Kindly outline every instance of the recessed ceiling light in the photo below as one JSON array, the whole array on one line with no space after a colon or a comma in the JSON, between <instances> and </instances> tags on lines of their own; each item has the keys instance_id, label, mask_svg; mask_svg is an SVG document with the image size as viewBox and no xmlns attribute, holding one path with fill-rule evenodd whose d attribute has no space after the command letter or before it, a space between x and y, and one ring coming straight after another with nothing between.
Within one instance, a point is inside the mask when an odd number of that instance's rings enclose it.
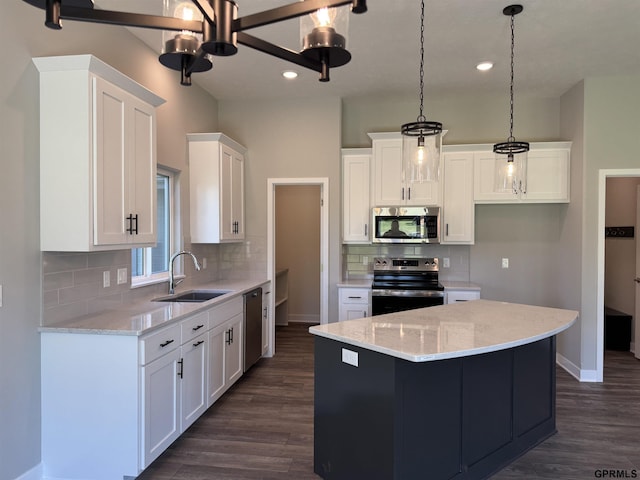
<instances>
[{"instance_id":1,"label":"recessed ceiling light","mask_svg":"<svg viewBox=\"0 0 640 480\"><path fill-rule=\"evenodd\" d=\"M285 71L282 73L283 77L284 77L288 79L293 79L297 77L298 76L297 72L293 71Z\"/></svg>"},{"instance_id":2,"label":"recessed ceiling light","mask_svg":"<svg viewBox=\"0 0 640 480\"><path fill-rule=\"evenodd\" d=\"M491 62L481 62L475 67L479 70L482 71L486 71L491 69L492 67L493 69L493 63Z\"/></svg>"}]
</instances>

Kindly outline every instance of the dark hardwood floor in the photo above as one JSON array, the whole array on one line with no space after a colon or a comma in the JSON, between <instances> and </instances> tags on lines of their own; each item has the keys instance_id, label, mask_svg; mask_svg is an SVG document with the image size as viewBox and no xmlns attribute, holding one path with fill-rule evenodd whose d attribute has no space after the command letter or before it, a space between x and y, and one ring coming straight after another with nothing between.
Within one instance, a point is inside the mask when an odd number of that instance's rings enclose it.
<instances>
[{"instance_id":1,"label":"dark hardwood floor","mask_svg":"<svg viewBox=\"0 0 640 480\"><path fill-rule=\"evenodd\" d=\"M141 475L138 479L211 480L256 480L290 480L321 479L313 473L313 340L306 325L293 325L277 329L277 355L269 359L262 359ZM640 362L628 352L606 351L605 356L605 383L580 383L559 367L557 371L557 423L558 433L492 477L497 480L532 479L576 480L602 478L601 471L608 470L607 478L636 478L640 478ZM430 478L427 471L423 480Z\"/></svg>"}]
</instances>

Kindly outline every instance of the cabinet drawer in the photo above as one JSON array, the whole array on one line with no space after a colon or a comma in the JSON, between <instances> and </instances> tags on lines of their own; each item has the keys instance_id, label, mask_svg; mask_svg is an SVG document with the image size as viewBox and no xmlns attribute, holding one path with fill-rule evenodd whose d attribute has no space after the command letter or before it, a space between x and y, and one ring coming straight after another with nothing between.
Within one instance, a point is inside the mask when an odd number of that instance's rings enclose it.
<instances>
[{"instance_id":1,"label":"cabinet drawer","mask_svg":"<svg viewBox=\"0 0 640 480\"><path fill-rule=\"evenodd\" d=\"M180 346L181 335L180 337L181 329L180 324L176 324L158 332L151 334L140 339L140 363L144 365L174 350Z\"/></svg>"},{"instance_id":2,"label":"cabinet drawer","mask_svg":"<svg viewBox=\"0 0 640 480\"><path fill-rule=\"evenodd\" d=\"M468 290L466 291L454 291L446 292L447 300L448 304L452 303L461 302L479 299L480 297L480 292L473 290Z\"/></svg>"},{"instance_id":3,"label":"cabinet drawer","mask_svg":"<svg viewBox=\"0 0 640 480\"><path fill-rule=\"evenodd\" d=\"M209 321L208 312L205 311L190 318L186 319L181 322L181 344L184 344L197 336L209 330Z\"/></svg>"},{"instance_id":4,"label":"cabinet drawer","mask_svg":"<svg viewBox=\"0 0 640 480\"><path fill-rule=\"evenodd\" d=\"M215 328L236 315L243 313L243 296L239 296L209 310L209 328Z\"/></svg>"},{"instance_id":5,"label":"cabinet drawer","mask_svg":"<svg viewBox=\"0 0 640 480\"><path fill-rule=\"evenodd\" d=\"M341 288L339 291L339 300L341 304L368 304L371 290L367 288Z\"/></svg>"}]
</instances>

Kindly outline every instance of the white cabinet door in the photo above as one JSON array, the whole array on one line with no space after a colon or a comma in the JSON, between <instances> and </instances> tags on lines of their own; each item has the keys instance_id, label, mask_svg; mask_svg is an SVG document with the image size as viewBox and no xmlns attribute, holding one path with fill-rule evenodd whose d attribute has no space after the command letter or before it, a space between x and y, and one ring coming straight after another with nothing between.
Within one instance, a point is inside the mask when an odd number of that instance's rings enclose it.
<instances>
[{"instance_id":1,"label":"white cabinet door","mask_svg":"<svg viewBox=\"0 0 640 480\"><path fill-rule=\"evenodd\" d=\"M473 199L473 176L474 154L470 152L445 152L443 156L443 168L444 178L442 220L442 244L474 244L474 237L475 205Z\"/></svg>"},{"instance_id":2,"label":"white cabinet door","mask_svg":"<svg viewBox=\"0 0 640 480\"><path fill-rule=\"evenodd\" d=\"M566 203L570 201L570 154L571 142L541 142L530 144L527 165L527 185L526 192L506 193L497 193L493 191L494 185L494 176L495 156L488 145L479 146L486 150L475 152L474 169L474 199L476 203Z\"/></svg>"},{"instance_id":3,"label":"white cabinet door","mask_svg":"<svg viewBox=\"0 0 640 480\"><path fill-rule=\"evenodd\" d=\"M235 383L243 374L244 335L243 328L244 319L242 314L238 314L227 323L230 330L230 343L227 344L225 368L225 372L227 379L227 383L229 387Z\"/></svg>"},{"instance_id":4,"label":"white cabinet door","mask_svg":"<svg viewBox=\"0 0 640 480\"><path fill-rule=\"evenodd\" d=\"M212 405L229 387L243 375L243 314L238 314L223 324L213 328L209 333L209 344L208 389L208 406Z\"/></svg>"},{"instance_id":5,"label":"white cabinet door","mask_svg":"<svg viewBox=\"0 0 640 480\"><path fill-rule=\"evenodd\" d=\"M143 244L156 242L155 184L156 174L154 131L155 114L153 108L121 89L99 78L94 76L94 136L95 140L94 179L96 187L94 197L94 240L96 245Z\"/></svg>"},{"instance_id":6,"label":"white cabinet door","mask_svg":"<svg viewBox=\"0 0 640 480\"><path fill-rule=\"evenodd\" d=\"M144 433L142 459L144 469L167 448L180 434L180 393L179 374L180 348L175 350L142 367L143 390L143 409Z\"/></svg>"},{"instance_id":7,"label":"white cabinet door","mask_svg":"<svg viewBox=\"0 0 640 480\"><path fill-rule=\"evenodd\" d=\"M400 133L372 133L368 135L372 138L373 188L373 206L419 205L417 206L440 205L440 181L413 183L407 182L403 174L402 155L402 141Z\"/></svg>"},{"instance_id":8,"label":"white cabinet door","mask_svg":"<svg viewBox=\"0 0 640 480\"><path fill-rule=\"evenodd\" d=\"M220 207L221 213L221 240L230 241L238 241L244 239L244 156L223 144L221 146L221 177L223 181L221 183L221 203Z\"/></svg>"},{"instance_id":9,"label":"white cabinet door","mask_svg":"<svg viewBox=\"0 0 640 480\"><path fill-rule=\"evenodd\" d=\"M225 372L226 370L226 346L228 331L228 327L226 323L213 328L208 334L209 338L209 354L208 377L208 406L212 405L227 389L227 384Z\"/></svg>"},{"instance_id":10,"label":"white cabinet door","mask_svg":"<svg viewBox=\"0 0 640 480\"><path fill-rule=\"evenodd\" d=\"M245 235L244 216L244 156L245 148L225 135L219 133L187 134L189 149L190 217L191 239L193 243L221 243L242 241Z\"/></svg>"},{"instance_id":11,"label":"white cabinet door","mask_svg":"<svg viewBox=\"0 0 640 480\"><path fill-rule=\"evenodd\" d=\"M343 243L370 243L369 235L370 209L370 173L371 149L342 149L342 167L343 175L342 182L343 194L342 198L343 204Z\"/></svg>"},{"instance_id":12,"label":"white cabinet door","mask_svg":"<svg viewBox=\"0 0 640 480\"><path fill-rule=\"evenodd\" d=\"M184 432L207 408L207 373L209 348L208 350L209 340L207 335L204 331L202 334L190 340L181 346L181 352L181 427L181 432Z\"/></svg>"},{"instance_id":13,"label":"white cabinet door","mask_svg":"<svg viewBox=\"0 0 640 480\"><path fill-rule=\"evenodd\" d=\"M163 100L91 55L33 59L40 71L40 157L41 249L57 251L84 251L109 250L151 245L156 242L155 185L155 109Z\"/></svg>"},{"instance_id":14,"label":"white cabinet door","mask_svg":"<svg viewBox=\"0 0 640 480\"><path fill-rule=\"evenodd\" d=\"M262 320L262 355L264 356L267 354L270 340L269 340L271 328L270 315L271 308L270 301L272 296L270 287L272 283L268 282L261 286L263 294L262 297L263 319Z\"/></svg>"}]
</instances>

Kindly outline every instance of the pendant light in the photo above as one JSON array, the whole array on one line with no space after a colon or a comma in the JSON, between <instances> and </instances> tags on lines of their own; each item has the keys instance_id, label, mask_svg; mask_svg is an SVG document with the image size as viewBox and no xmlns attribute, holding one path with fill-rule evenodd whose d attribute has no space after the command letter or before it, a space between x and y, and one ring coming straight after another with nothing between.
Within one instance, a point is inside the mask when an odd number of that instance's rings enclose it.
<instances>
[{"instance_id":1,"label":"pendant light","mask_svg":"<svg viewBox=\"0 0 640 480\"><path fill-rule=\"evenodd\" d=\"M442 127L441 123L426 120L423 114L424 88L424 0L421 0L420 56L420 102L419 115L415 122L403 124L401 128L402 137L403 169L405 180L411 183L420 183L426 181L438 181L439 171L440 146Z\"/></svg>"},{"instance_id":2,"label":"pendant light","mask_svg":"<svg viewBox=\"0 0 640 480\"><path fill-rule=\"evenodd\" d=\"M511 17L510 25L511 27L511 62L510 66L511 70L510 81L510 127L509 136L506 142L497 143L492 147L495 154L495 174L494 191L504 193L512 193L517 194L526 193L527 159L527 153L529 150L529 143L515 140L513 133L514 79L514 52L515 40L514 17L523 11L522 5L511 5L503 9L503 14Z\"/></svg>"}]
</instances>

